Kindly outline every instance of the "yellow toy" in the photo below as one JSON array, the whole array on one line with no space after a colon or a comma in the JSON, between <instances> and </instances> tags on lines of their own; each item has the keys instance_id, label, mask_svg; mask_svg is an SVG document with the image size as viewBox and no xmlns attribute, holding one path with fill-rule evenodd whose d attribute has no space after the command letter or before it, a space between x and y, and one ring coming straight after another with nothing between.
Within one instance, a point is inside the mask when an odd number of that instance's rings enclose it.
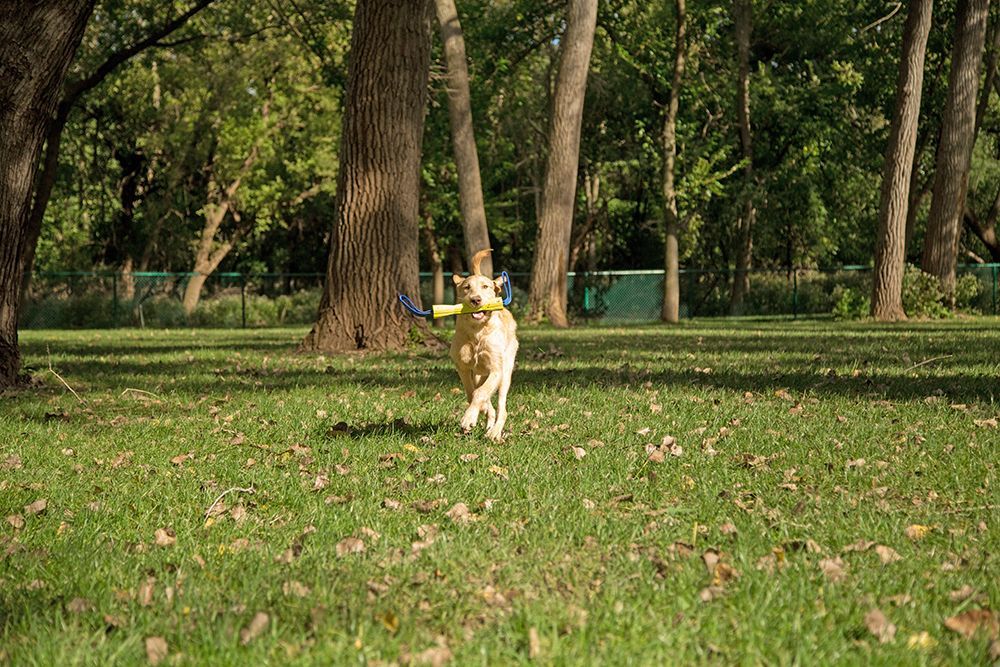
<instances>
[{"instance_id":1,"label":"yellow toy","mask_svg":"<svg viewBox=\"0 0 1000 667\"><path fill-rule=\"evenodd\" d=\"M512 301L512 292L510 284L510 279L506 271L500 273L504 280L504 286L505 296L485 300L480 306L475 307L465 304L455 304L435 305L429 310L419 310L406 295L399 294L399 300L409 312L417 316L428 317L435 319L455 315L486 311L501 310Z\"/></svg>"}]
</instances>

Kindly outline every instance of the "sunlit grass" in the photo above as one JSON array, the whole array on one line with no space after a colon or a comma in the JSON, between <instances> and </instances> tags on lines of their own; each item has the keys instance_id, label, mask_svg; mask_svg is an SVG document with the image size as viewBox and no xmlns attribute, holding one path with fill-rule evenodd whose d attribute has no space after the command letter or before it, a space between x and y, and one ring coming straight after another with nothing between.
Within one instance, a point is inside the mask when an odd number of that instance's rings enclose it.
<instances>
[{"instance_id":1,"label":"sunlit grass","mask_svg":"<svg viewBox=\"0 0 1000 667\"><path fill-rule=\"evenodd\" d=\"M503 446L457 432L462 407L456 377L443 353L325 358L294 353L302 330L26 332L26 358L42 386L0 398L0 515L15 517L0 525L0 659L19 664L129 664L146 660L146 638L164 637L172 660L187 664L388 662L452 657L459 664L554 663L983 663L989 650L986 634L969 640L943 627L948 616L997 604L998 494L1000 331L992 319L887 327L810 322L702 321L676 328L525 329L511 397L510 435ZM876 607L898 627L893 641L882 644L866 629L865 614ZM258 611L269 616L259 636L241 635ZM716 549L724 566L711 575L702 555ZM463 502L474 517L457 523L446 513ZM883 565L874 545L890 546L901 558ZM206 519L206 511L221 493L226 494L223 511ZM176 535L176 544L156 545L159 528ZM930 528L919 541L905 536L911 524ZM836 561L843 578L825 574L820 561ZM48 369L49 364L84 400L81 404ZM48 505L36 515L23 508L40 498ZM965 600L950 595L965 585L975 592ZM868 549L843 550L861 540L874 542Z\"/></svg>"}]
</instances>

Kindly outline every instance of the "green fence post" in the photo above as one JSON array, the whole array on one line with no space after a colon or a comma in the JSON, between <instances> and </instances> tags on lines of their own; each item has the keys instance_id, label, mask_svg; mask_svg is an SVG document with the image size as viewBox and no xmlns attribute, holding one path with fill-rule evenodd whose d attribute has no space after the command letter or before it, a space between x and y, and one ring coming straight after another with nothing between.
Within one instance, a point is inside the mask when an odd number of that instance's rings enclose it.
<instances>
[{"instance_id":1,"label":"green fence post","mask_svg":"<svg viewBox=\"0 0 1000 667\"><path fill-rule=\"evenodd\" d=\"M1000 265L994 264L993 267L993 314L996 315L997 313L997 276L1000 271L997 270L1000 269Z\"/></svg>"},{"instance_id":2,"label":"green fence post","mask_svg":"<svg viewBox=\"0 0 1000 667\"><path fill-rule=\"evenodd\" d=\"M117 280L117 273L112 273L113 294L112 313L112 328L117 328L118 324L118 303Z\"/></svg>"},{"instance_id":3,"label":"green fence post","mask_svg":"<svg viewBox=\"0 0 1000 667\"><path fill-rule=\"evenodd\" d=\"M241 291L241 305L242 327L244 330L246 327L246 279L244 274L240 273Z\"/></svg>"},{"instance_id":4,"label":"green fence post","mask_svg":"<svg viewBox=\"0 0 1000 667\"><path fill-rule=\"evenodd\" d=\"M793 268L792 270L793 280L793 296L792 301L793 319L797 319L798 292L797 291L797 270Z\"/></svg>"}]
</instances>

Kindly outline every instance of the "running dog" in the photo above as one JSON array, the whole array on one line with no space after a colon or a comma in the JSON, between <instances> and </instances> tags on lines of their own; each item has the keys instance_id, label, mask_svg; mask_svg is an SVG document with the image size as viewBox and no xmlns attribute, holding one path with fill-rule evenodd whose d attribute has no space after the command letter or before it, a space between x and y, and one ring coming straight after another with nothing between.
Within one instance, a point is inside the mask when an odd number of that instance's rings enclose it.
<instances>
[{"instance_id":1,"label":"running dog","mask_svg":"<svg viewBox=\"0 0 1000 667\"><path fill-rule=\"evenodd\" d=\"M501 441L507 416L507 397L510 387L518 344L515 319L507 309L493 311L483 311L457 315L456 331L451 347L451 356L464 387L468 406L461 420L462 431L469 434L476 425L481 411L487 414L487 437L496 442ZM477 252L471 259L471 274L465 278L453 274L457 300L472 307L478 307L487 299L500 295L503 290L503 278L491 279L480 274L481 261L492 251L488 249ZM497 410L492 406L492 396L499 391Z\"/></svg>"}]
</instances>

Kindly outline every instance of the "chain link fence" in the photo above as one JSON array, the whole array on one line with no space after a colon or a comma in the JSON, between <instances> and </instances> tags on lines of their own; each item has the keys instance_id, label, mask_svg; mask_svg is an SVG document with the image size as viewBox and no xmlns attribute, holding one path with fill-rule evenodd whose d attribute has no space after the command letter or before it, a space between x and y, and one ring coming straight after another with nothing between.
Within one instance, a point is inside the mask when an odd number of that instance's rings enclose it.
<instances>
[{"instance_id":1,"label":"chain link fence","mask_svg":"<svg viewBox=\"0 0 1000 667\"><path fill-rule=\"evenodd\" d=\"M206 280L196 307L189 315L182 304L191 273L42 272L33 275L21 313L22 329L146 327L150 328L197 327L240 328L311 324L316 316L324 277L321 273L215 273ZM829 269L759 270L750 271L751 289L737 315L761 317L829 316L844 300L863 300L871 293L871 269L862 265ZM663 294L663 270L632 270L568 274L569 310L574 320L590 323L654 322L660 318ZM731 271L681 269L680 312L683 318L730 316ZM967 312L998 315L999 263L958 267L965 288L960 306ZM511 307L515 314L522 312L527 304L528 274L511 274L515 297ZM424 304L432 303L433 281L430 273L421 275L421 299ZM450 274L445 274L445 303L456 302Z\"/></svg>"}]
</instances>

